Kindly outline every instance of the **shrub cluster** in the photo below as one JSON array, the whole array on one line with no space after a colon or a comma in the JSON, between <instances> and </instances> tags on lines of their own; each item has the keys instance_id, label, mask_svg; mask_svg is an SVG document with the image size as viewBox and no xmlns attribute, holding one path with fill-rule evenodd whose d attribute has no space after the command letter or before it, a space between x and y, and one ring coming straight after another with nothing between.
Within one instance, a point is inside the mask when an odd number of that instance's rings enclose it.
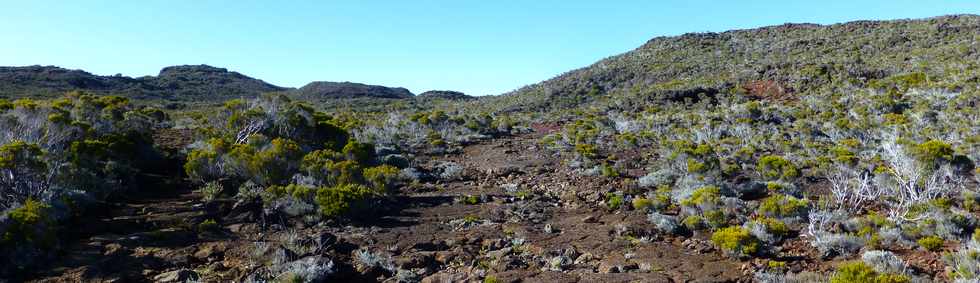
<instances>
[{"instance_id":1,"label":"shrub cluster","mask_svg":"<svg viewBox=\"0 0 980 283\"><path fill-rule=\"evenodd\" d=\"M39 259L54 252L60 243L56 230L70 217L78 214L94 200L104 198L133 184L140 172L159 170L155 167L161 160L161 156L153 147L151 134L154 130L168 125L168 116L158 109L133 106L126 98L114 96L100 96L79 92L72 92L60 98L46 101L22 99L11 102L0 101L0 213L0 234L3 238L0 244L0 277L29 268Z\"/></svg>"},{"instance_id":2,"label":"shrub cluster","mask_svg":"<svg viewBox=\"0 0 980 283\"><path fill-rule=\"evenodd\" d=\"M213 121L227 121L225 125L215 125L199 129L205 139L192 145L184 168L191 179L202 184L220 182L230 188L239 188L236 194L246 196L257 187L263 188L259 194L265 205L273 210L292 216L304 216L306 220L316 220L322 217L334 218L346 212L364 200L389 193L398 182L399 169L390 165L380 164L376 157L376 147L372 144L357 141L342 124L350 125L342 120L318 111L303 103L293 101L282 95L269 95L250 101L229 101Z\"/></svg>"}]
</instances>

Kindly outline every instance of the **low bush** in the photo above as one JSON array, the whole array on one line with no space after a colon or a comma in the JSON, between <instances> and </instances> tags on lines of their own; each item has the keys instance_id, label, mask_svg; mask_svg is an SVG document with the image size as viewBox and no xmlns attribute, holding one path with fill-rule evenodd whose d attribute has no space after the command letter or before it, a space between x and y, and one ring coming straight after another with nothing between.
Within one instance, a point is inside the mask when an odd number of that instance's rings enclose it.
<instances>
[{"instance_id":1,"label":"low bush","mask_svg":"<svg viewBox=\"0 0 980 283\"><path fill-rule=\"evenodd\" d=\"M607 193L606 196L606 206L610 209L614 210L619 209L623 205L625 201L623 195L615 193Z\"/></svg>"},{"instance_id":2,"label":"low bush","mask_svg":"<svg viewBox=\"0 0 980 283\"><path fill-rule=\"evenodd\" d=\"M723 228L713 233L711 237L711 241L720 248L737 256L747 256L752 255L760 251L760 247L761 245L757 239L749 233L749 231L741 227L735 226Z\"/></svg>"},{"instance_id":3,"label":"low bush","mask_svg":"<svg viewBox=\"0 0 980 283\"><path fill-rule=\"evenodd\" d=\"M924 249L928 251L937 251L942 248L945 241L941 238L937 236L927 236L917 240L917 244Z\"/></svg>"},{"instance_id":4,"label":"low bush","mask_svg":"<svg viewBox=\"0 0 980 283\"><path fill-rule=\"evenodd\" d=\"M326 217L335 217L349 210L355 202L363 200L377 193L366 186L355 184L346 184L333 187L324 187L317 189L316 194L315 201L319 208L320 213Z\"/></svg>"},{"instance_id":5,"label":"low bush","mask_svg":"<svg viewBox=\"0 0 980 283\"><path fill-rule=\"evenodd\" d=\"M759 213L766 216L779 218L801 216L805 215L809 209L809 201L802 199L798 199L792 196L780 194L775 194L761 201L759 208Z\"/></svg>"},{"instance_id":6,"label":"low bush","mask_svg":"<svg viewBox=\"0 0 980 283\"><path fill-rule=\"evenodd\" d=\"M35 245L41 247L51 247L57 239L54 233L55 224L54 219L51 215L51 206L29 198L23 205L10 211L7 215L11 221L11 224L3 234L2 240L4 244L26 244Z\"/></svg>"},{"instance_id":7,"label":"low bush","mask_svg":"<svg viewBox=\"0 0 980 283\"><path fill-rule=\"evenodd\" d=\"M795 165L783 157L769 155L771 156L765 156L759 159L757 169L763 178L769 179L792 180L799 176L799 171Z\"/></svg>"},{"instance_id":8,"label":"low bush","mask_svg":"<svg viewBox=\"0 0 980 283\"><path fill-rule=\"evenodd\" d=\"M830 283L903 283L910 282L910 278L904 275L898 274L882 274L877 272L870 266L863 262L857 261L841 264L830 278Z\"/></svg>"}]
</instances>

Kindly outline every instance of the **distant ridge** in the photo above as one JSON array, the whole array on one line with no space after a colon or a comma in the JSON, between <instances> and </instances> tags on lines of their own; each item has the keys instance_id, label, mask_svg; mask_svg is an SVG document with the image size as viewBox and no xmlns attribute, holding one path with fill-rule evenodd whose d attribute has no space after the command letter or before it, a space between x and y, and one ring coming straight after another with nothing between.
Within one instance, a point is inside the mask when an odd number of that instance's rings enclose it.
<instances>
[{"instance_id":1,"label":"distant ridge","mask_svg":"<svg viewBox=\"0 0 980 283\"><path fill-rule=\"evenodd\" d=\"M348 82L327 82L320 81L312 82L291 92L301 96L313 98L359 98L364 97L398 99L406 99L413 98L414 94L405 88L397 87L389 87Z\"/></svg>"},{"instance_id":2,"label":"distant ridge","mask_svg":"<svg viewBox=\"0 0 980 283\"><path fill-rule=\"evenodd\" d=\"M421 93L416 97L422 99L434 99L457 100L469 100L476 99L476 97L470 96L458 91L438 90L432 90Z\"/></svg>"},{"instance_id":3,"label":"distant ridge","mask_svg":"<svg viewBox=\"0 0 980 283\"><path fill-rule=\"evenodd\" d=\"M80 90L106 94L120 95L140 99L201 100L217 100L242 96L254 96L262 93L289 90L288 88L281 87L225 69L204 65L183 65L163 68L157 76L148 76L133 78L119 75L113 76L99 76L80 70L73 70L52 66L0 67L0 97L29 97L58 95L67 91Z\"/></svg>"},{"instance_id":4,"label":"distant ridge","mask_svg":"<svg viewBox=\"0 0 980 283\"><path fill-rule=\"evenodd\" d=\"M381 98L386 99L412 99L416 96L407 89L399 87L390 87L349 82L328 82L322 81L312 82L298 89L277 86L227 69L205 65L180 65L163 68L157 76L147 76L135 78L120 75L110 76L95 75L82 70L74 70L53 66L0 67L0 98L42 97L54 97L70 91L77 90L124 96L136 99L155 99L173 101L219 101L231 98L255 97L264 93L277 92L313 99ZM448 91L440 91L436 95L448 99L462 99L463 93Z\"/></svg>"}]
</instances>

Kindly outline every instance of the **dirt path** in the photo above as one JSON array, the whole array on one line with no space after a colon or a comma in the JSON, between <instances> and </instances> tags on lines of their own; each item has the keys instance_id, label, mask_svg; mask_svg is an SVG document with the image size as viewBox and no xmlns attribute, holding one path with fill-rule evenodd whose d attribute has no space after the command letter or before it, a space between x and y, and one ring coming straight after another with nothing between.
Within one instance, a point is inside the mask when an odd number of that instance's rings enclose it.
<instances>
[{"instance_id":1,"label":"dirt path","mask_svg":"<svg viewBox=\"0 0 980 283\"><path fill-rule=\"evenodd\" d=\"M198 233L196 224L207 219L218 218L214 205L205 205L198 194L184 186L178 176L143 175L140 182L148 187L137 192L123 193L104 204L79 222L70 226L78 228L66 234L74 239L68 243L62 255L43 271L37 273L31 281L40 282L141 282L155 281L157 275L170 269L195 266L195 262L180 257L180 250L191 249L205 242L224 239L224 235L211 235Z\"/></svg>"},{"instance_id":2,"label":"dirt path","mask_svg":"<svg viewBox=\"0 0 980 283\"><path fill-rule=\"evenodd\" d=\"M467 147L461 154L436 157L427 164L431 167L443 162L454 162L465 168L461 179L443 183L427 184L422 190L408 191L406 201L429 200L430 205L410 207L390 219L407 225L373 229L363 241L381 247L395 247L403 254L395 258L408 263L431 252L437 263L461 268L444 268L429 279L474 280L474 266L485 269L487 273L503 281L576 282L685 282L689 281L720 282L745 280L739 264L716 253L699 253L681 246L681 239L657 235L643 213L606 210L598 201L602 195L622 185L599 177L583 176L560 165L557 159L538 147L537 140L532 135L495 140ZM466 204L473 196L481 200L476 204ZM460 227L460 221L479 223Z\"/></svg>"},{"instance_id":3,"label":"dirt path","mask_svg":"<svg viewBox=\"0 0 980 283\"><path fill-rule=\"evenodd\" d=\"M742 264L726 258L715 252L697 252L682 245L681 239L656 233L644 214L636 211L611 211L600 204L601 196L622 184L602 178L583 176L560 165L558 159L538 148L534 136L520 136L489 141L465 147L461 153L426 158L421 161L422 169L432 169L446 162L456 163L464 169L459 176L448 180L420 182L404 187L400 196L378 203L380 213L372 215L353 215L350 221L318 226L263 229L245 214L236 213L228 200L205 205L195 193L168 180L160 187L172 187L155 195L134 195L113 205L103 217L80 226L85 232L53 267L37 277L38 282L116 281L121 282L169 281L199 278L207 282L244 281L265 264L256 253L257 246L289 255L291 243L331 242L315 252L331 259L335 266L334 280L355 282L391 280L405 270L425 282L481 281L487 275L503 281L552 282L721 282L748 281L740 268ZM391 265L401 271L366 267L358 254L365 251L390 259ZM209 232L196 225L207 219L216 219L220 227Z\"/></svg>"}]
</instances>

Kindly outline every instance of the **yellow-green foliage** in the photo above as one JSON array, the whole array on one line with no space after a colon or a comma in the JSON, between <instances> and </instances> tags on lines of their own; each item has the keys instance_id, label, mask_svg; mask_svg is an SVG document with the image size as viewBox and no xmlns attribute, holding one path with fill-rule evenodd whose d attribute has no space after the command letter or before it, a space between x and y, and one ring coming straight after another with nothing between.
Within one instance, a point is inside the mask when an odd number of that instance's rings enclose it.
<instances>
[{"instance_id":1,"label":"yellow-green foliage","mask_svg":"<svg viewBox=\"0 0 980 283\"><path fill-rule=\"evenodd\" d=\"M607 207L614 210L619 208L623 205L624 201L624 197L622 195L613 193L607 193L606 196L606 203Z\"/></svg>"},{"instance_id":2,"label":"yellow-green foliage","mask_svg":"<svg viewBox=\"0 0 980 283\"><path fill-rule=\"evenodd\" d=\"M691 207L696 206L700 206L708 204L715 204L720 202L720 188L713 186L706 186L698 189L694 191L690 197L681 201L682 205Z\"/></svg>"},{"instance_id":3,"label":"yellow-green foliage","mask_svg":"<svg viewBox=\"0 0 980 283\"><path fill-rule=\"evenodd\" d=\"M247 165L250 173L264 177L259 181L264 181L268 184L283 182L292 176L298 169L298 162L304 154L298 143L287 139L276 138L265 148L257 152Z\"/></svg>"},{"instance_id":4,"label":"yellow-green foliage","mask_svg":"<svg viewBox=\"0 0 980 283\"><path fill-rule=\"evenodd\" d=\"M713 228L718 228L727 225L728 221L728 216L721 210L712 210L704 211L702 214L706 223Z\"/></svg>"},{"instance_id":5,"label":"yellow-green foliage","mask_svg":"<svg viewBox=\"0 0 980 283\"><path fill-rule=\"evenodd\" d=\"M682 224L688 229L693 231L697 230L706 229L706 224L701 216L697 215L691 215L683 218Z\"/></svg>"},{"instance_id":6,"label":"yellow-green foliage","mask_svg":"<svg viewBox=\"0 0 980 283\"><path fill-rule=\"evenodd\" d=\"M598 157L598 152L595 145L584 143L576 143L575 146L575 152L581 156L590 159L594 159Z\"/></svg>"},{"instance_id":7,"label":"yellow-green foliage","mask_svg":"<svg viewBox=\"0 0 980 283\"><path fill-rule=\"evenodd\" d=\"M884 124L889 125L902 125L908 123L907 119L904 115L900 114L892 113L887 113L882 116L884 120Z\"/></svg>"},{"instance_id":8,"label":"yellow-green foliage","mask_svg":"<svg viewBox=\"0 0 980 283\"><path fill-rule=\"evenodd\" d=\"M316 195L317 188L302 185L294 184L290 184L285 186L280 186L274 185L266 188L266 192L276 197L282 197L288 195L304 201L313 201Z\"/></svg>"},{"instance_id":9,"label":"yellow-green foliage","mask_svg":"<svg viewBox=\"0 0 980 283\"><path fill-rule=\"evenodd\" d=\"M14 108L14 104L12 103L8 100L4 99L0 99L0 112L10 110Z\"/></svg>"},{"instance_id":10,"label":"yellow-green foliage","mask_svg":"<svg viewBox=\"0 0 980 283\"><path fill-rule=\"evenodd\" d=\"M319 208L321 214L326 217L334 217L346 212L351 208L352 203L363 200L375 194L370 188L359 184L344 184L331 187L323 187L318 189L316 193L315 201Z\"/></svg>"},{"instance_id":11,"label":"yellow-green foliage","mask_svg":"<svg viewBox=\"0 0 980 283\"><path fill-rule=\"evenodd\" d=\"M36 170L45 168L46 166L42 158L43 153L40 147L35 144L29 144L22 141L16 141L0 146L0 168L5 169L23 168Z\"/></svg>"},{"instance_id":12,"label":"yellow-green foliage","mask_svg":"<svg viewBox=\"0 0 980 283\"><path fill-rule=\"evenodd\" d=\"M365 143L358 142L354 140L350 140L343 148L343 154L346 155L349 160L352 160L362 165L372 165L374 162L375 149L373 144Z\"/></svg>"},{"instance_id":13,"label":"yellow-green foliage","mask_svg":"<svg viewBox=\"0 0 980 283\"><path fill-rule=\"evenodd\" d=\"M383 165L369 168L363 170L363 175L366 182L374 189L378 191L388 191L392 190L394 185L398 178L400 172L398 168L388 165Z\"/></svg>"},{"instance_id":14,"label":"yellow-green foliage","mask_svg":"<svg viewBox=\"0 0 980 283\"><path fill-rule=\"evenodd\" d=\"M463 198L463 203L467 204L468 205L475 205L480 203L480 197L475 195L468 195Z\"/></svg>"},{"instance_id":15,"label":"yellow-green foliage","mask_svg":"<svg viewBox=\"0 0 980 283\"><path fill-rule=\"evenodd\" d=\"M835 146L830 148L830 153L834 161L836 161L845 164L855 164L858 160L857 155L846 147L842 146Z\"/></svg>"},{"instance_id":16,"label":"yellow-green foliage","mask_svg":"<svg viewBox=\"0 0 980 283\"><path fill-rule=\"evenodd\" d=\"M771 217L788 217L797 216L805 213L808 209L809 202L804 199L798 199L792 196L780 194L775 194L765 199L760 203L759 210L760 214Z\"/></svg>"},{"instance_id":17,"label":"yellow-green foliage","mask_svg":"<svg viewBox=\"0 0 980 283\"><path fill-rule=\"evenodd\" d=\"M769 155L771 156L765 156L759 159L757 169L764 178L771 179L779 179L790 180L799 176L799 172L795 165L783 157Z\"/></svg>"},{"instance_id":18,"label":"yellow-green foliage","mask_svg":"<svg viewBox=\"0 0 980 283\"><path fill-rule=\"evenodd\" d=\"M766 217L761 217L755 220L759 224L763 225L768 233L779 236L785 236L789 233L789 229L787 225L782 221L774 218Z\"/></svg>"},{"instance_id":19,"label":"yellow-green foliage","mask_svg":"<svg viewBox=\"0 0 980 283\"><path fill-rule=\"evenodd\" d=\"M251 180L258 184L270 185L283 184L298 171L303 152L299 144L288 139L276 138L267 143L262 136L255 135L245 144L233 144L226 139L215 138L208 141L208 147L195 150L189 153L184 168L191 178L198 181L206 181L229 177ZM236 169L231 172L219 172L215 168Z\"/></svg>"},{"instance_id":20,"label":"yellow-green foliage","mask_svg":"<svg viewBox=\"0 0 980 283\"><path fill-rule=\"evenodd\" d=\"M601 175L604 177L612 178L619 177L619 173L616 169L616 168L607 164L602 164L600 167Z\"/></svg>"},{"instance_id":21,"label":"yellow-green foliage","mask_svg":"<svg viewBox=\"0 0 980 283\"><path fill-rule=\"evenodd\" d=\"M721 169L721 165L714 147L707 144L702 144L696 145L687 141L682 140L672 142L671 145L675 150L673 158L675 158L681 154L687 157L686 163L688 172L693 173L699 173L703 174L713 170Z\"/></svg>"},{"instance_id":22,"label":"yellow-green foliage","mask_svg":"<svg viewBox=\"0 0 980 283\"><path fill-rule=\"evenodd\" d=\"M928 236L921 238L916 242L920 245L919 246L926 250L931 251L938 251L943 247L944 241L943 239L937 236Z\"/></svg>"},{"instance_id":23,"label":"yellow-green foliage","mask_svg":"<svg viewBox=\"0 0 980 283\"><path fill-rule=\"evenodd\" d=\"M28 199L22 206L12 210L7 215L12 223L4 233L2 239L4 243L10 243L14 244L26 242L46 247L54 243L55 240L52 226L54 222L50 214L51 206L32 199Z\"/></svg>"},{"instance_id":24,"label":"yellow-green foliage","mask_svg":"<svg viewBox=\"0 0 980 283\"><path fill-rule=\"evenodd\" d=\"M738 226L730 226L732 227L723 228L713 233L711 237L712 242L721 248L727 251L742 255L750 255L759 251L760 245L759 241L748 232L750 231Z\"/></svg>"},{"instance_id":25,"label":"yellow-green foliage","mask_svg":"<svg viewBox=\"0 0 980 283\"><path fill-rule=\"evenodd\" d=\"M218 163L220 158L228 149L230 145L225 139L214 138L206 141L211 150L203 149L194 150L187 154L187 161L184 165L185 171L191 179L201 181L217 179L223 173L215 170L213 165Z\"/></svg>"},{"instance_id":26,"label":"yellow-green foliage","mask_svg":"<svg viewBox=\"0 0 980 283\"><path fill-rule=\"evenodd\" d=\"M211 219L207 219L198 224L198 232L214 231L218 229L218 224L215 220Z\"/></svg>"},{"instance_id":27,"label":"yellow-green foliage","mask_svg":"<svg viewBox=\"0 0 980 283\"><path fill-rule=\"evenodd\" d=\"M633 199L632 204L634 209L641 211L646 211L651 210L654 208L654 204L652 200L646 198L638 197Z\"/></svg>"},{"instance_id":28,"label":"yellow-green foliage","mask_svg":"<svg viewBox=\"0 0 980 283\"><path fill-rule=\"evenodd\" d=\"M940 161L948 161L953 159L953 154L954 152L951 145L942 141L936 140L930 140L925 142L915 145L913 152L918 160L922 161L924 164L933 165Z\"/></svg>"},{"instance_id":29,"label":"yellow-green foliage","mask_svg":"<svg viewBox=\"0 0 980 283\"><path fill-rule=\"evenodd\" d=\"M879 274L870 266L863 262L858 261L847 263L842 263L838 268L830 279L830 283L905 283L911 281L907 276L896 274Z\"/></svg>"},{"instance_id":30,"label":"yellow-green foliage","mask_svg":"<svg viewBox=\"0 0 980 283\"><path fill-rule=\"evenodd\" d=\"M785 269L787 265L785 261L770 260L766 263L769 269L777 270L781 270Z\"/></svg>"}]
</instances>

